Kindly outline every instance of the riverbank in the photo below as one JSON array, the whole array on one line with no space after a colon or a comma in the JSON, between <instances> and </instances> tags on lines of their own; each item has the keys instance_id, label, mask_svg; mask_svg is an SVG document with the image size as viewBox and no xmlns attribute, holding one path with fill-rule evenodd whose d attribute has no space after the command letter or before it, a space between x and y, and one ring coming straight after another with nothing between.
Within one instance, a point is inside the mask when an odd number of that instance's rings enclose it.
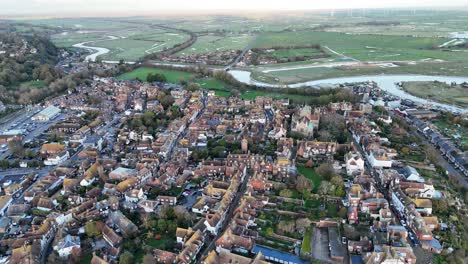
<instances>
[{"instance_id":1,"label":"riverbank","mask_svg":"<svg viewBox=\"0 0 468 264\"><path fill-rule=\"evenodd\" d=\"M334 78L315 80L290 84L286 84L282 85L278 84L274 84L258 81L252 78L251 72L245 71L234 70L229 73L238 81L249 85L253 85L261 87L288 88L298 88L306 86L311 86L319 88L330 88L337 87L341 84L350 83L366 82L370 81L375 82L377 86L393 95L397 96L402 99L408 99L418 103L445 110L467 114L468 114L468 109L463 107L433 101L418 97L410 94L401 89L395 84L401 82L426 81L426 82L437 81L447 83L455 83L459 84L464 82L468 82L468 77L450 76L411 75L410 74L402 75L374 75Z\"/></svg>"},{"instance_id":2,"label":"riverbank","mask_svg":"<svg viewBox=\"0 0 468 264\"><path fill-rule=\"evenodd\" d=\"M416 81L412 82L402 82L402 89L406 92L414 96L422 98L426 98L434 101L451 105L456 105L461 107L468 108L468 86L466 88L459 84L453 85L444 82L422 81Z\"/></svg>"}]
</instances>

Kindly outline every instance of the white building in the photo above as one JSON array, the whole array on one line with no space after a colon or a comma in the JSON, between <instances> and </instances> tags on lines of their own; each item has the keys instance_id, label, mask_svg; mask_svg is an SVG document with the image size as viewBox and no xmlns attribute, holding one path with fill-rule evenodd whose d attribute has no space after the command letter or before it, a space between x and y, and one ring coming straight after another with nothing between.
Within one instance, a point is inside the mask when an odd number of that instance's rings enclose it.
<instances>
[{"instance_id":1,"label":"white building","mask_svg":"<svg viewBox=\"0 0 468 264\"><path fill-rule=\"evenodd\" d=\"M385 151L383 149L379 149L377 150L371 150L369 154L369 162L373 168L388 168L392 167L392 160L387 156Z\"/></svg>"},{"instance_id":2,"label":"white building","mask_svg":"<svg viewBox=\"0 0 468 264\"><path fill-rule=\"evenodd\" d=\"M54 250L57 251L60 257L66 257L70 255L73 249L77 248L78 250L80 247L80 237L76 236L67 235L62 239L54 246Z\"/></svg>"},{"instance_id":3,"label":"white building","mask_svg":"<svg viewBox=\"0 0 468 264\"><path fill-rule=\"evenodd\" d=\"M58 108L52 105L50 105L34 116L30 119L37 121L48 121L52 119L57 116L60 112L61 110Z\"/></svg>"},{"instance_id":4,"label":"white building","mask_svg":"<svg viewBox=\"0 0 468 264\"><path fill-rule=\"evenodd\" d=\"M206 225L206 230L210 232L213 235L217 235L221 227L222 221L223 220L219 214L215 213L216 214L211 214L206 216L206 220L204 222L205 227Z\"/></svg>"},{"instance_id":5,"label":"white building","mask_svg":"<svg viewBox=\"0 0 468 264\"><path fill-rule=\"evenodd\" d=\"M364 169L364 160L359 152L349 152L345 157L346 169L347 175L353 175L361 173Z\"/></svg>"},{"instance_id":6,"label":"white building","mask_svg":"<svg viewBox=\"0 0 468 264\"><path fill-rule=\"evenodd\" d=\"M53 166L62 164L63 162L67 160L70 156L68 151L63 151L65 152L58 153L54 155L50 155L44 162L44 165L49 166Z\"/></svg>"},{"instance_id":7,"label":"white building","mask_svg":"<svg viewBox=\"0 0 468 264\"><path fill-rule=\"evenodd\" d=\"M137 203L141 200L147 199L146 198L143 191L140 187L140 189L136 189L130 190L125 193L125 200L128 202Z\"/></svg>"},{"instance_id":8,"label":"white building","mask_svg":"<svg viewBox=\"0 0 468 264\"><path fill-rule=\"evenodd\" d=\"M423 183L425 182L424 178L420 176L420 175L416 169L410 166L405 166L404 168L403 175L406 179L407 181L411 181Z\"/></svg>"},{"instance_id":9,"label":"white building","mask_svg":"<svg viewBox=\"0 0 468 264\"><path fill-rule=\"evenodd\" d=\"M393 205L397 211L398 211L402 214L404 213L405 209L405 196L398 191L393 191L392 194L391 198Z\"/></svg>"}]
</instances>

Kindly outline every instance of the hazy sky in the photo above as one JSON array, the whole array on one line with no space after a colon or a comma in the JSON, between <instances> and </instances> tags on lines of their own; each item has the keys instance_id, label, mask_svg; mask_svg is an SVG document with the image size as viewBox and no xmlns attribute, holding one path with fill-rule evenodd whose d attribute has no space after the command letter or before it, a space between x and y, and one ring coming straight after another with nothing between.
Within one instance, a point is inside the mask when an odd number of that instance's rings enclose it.
<instances>
[{"instance_id":1,"label":"hazy sky","mask_svg":"<svg viewBox=\"0 0 468 264\"><path fill-rule=\"evenodd\" d=\"M145 14L168 12L180 12L208 10L250 10L254 11L271 10L301 10L355 8L410 7L453 6L468 6L468 0L325 0L254 0L0 0L0 14L13 16L22 15L52 15L57 16L73 14L89 15L96 14L136 14L140 13Z\"/></svg>"}]
</instances>

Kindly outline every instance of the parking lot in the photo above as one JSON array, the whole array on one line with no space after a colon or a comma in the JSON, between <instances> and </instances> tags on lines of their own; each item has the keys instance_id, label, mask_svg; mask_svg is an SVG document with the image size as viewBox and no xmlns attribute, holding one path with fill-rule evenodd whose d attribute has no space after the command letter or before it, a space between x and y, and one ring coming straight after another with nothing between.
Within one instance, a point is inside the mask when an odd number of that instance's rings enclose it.
<instances>
[{"instance_id":1,"label":"parking lot","mask_svg":"<svg viewBox=\"0 0 468 264\"><path fill-rule=\"evenodd\" d=\"M41 135L53 125L59 121L67 117L67 113L62 113L58 115L52 119L47 121L34 121L30 118L42 109L41 108L35 109L27 112L3 125L0 133L13 130L19 130L22 132L23 140L23 144L31 142L36 139ZM0 145L0 159L8 159L11 154L8 148L8 144L5 143Z\"/></svg>"}]
</instances>

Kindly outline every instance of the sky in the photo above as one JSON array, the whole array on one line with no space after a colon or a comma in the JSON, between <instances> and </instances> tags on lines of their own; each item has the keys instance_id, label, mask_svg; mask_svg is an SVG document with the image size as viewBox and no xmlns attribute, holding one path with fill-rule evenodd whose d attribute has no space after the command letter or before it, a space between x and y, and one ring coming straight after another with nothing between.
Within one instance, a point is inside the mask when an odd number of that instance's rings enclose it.
<instances>
[{"instance_id":1,"label":"sky","mask_svg":"<svg viewBox=\"0 0 468 264\"><path fill-rule=\"evenodd\" d=\"M338 9L361 8L389 8L420 7L424 8L429 7L447 7L464 6L468 7L468 0L325 0L289 0L285 1L275 0L0 0L0 15L7 16L30 15L47 15L56 16L79 15L85 16L98 15L133 15L144 14L201 12L206 11L231 11L244 10L257 12L266 11L302 10Z\"/></svg>"}]
</instances>

